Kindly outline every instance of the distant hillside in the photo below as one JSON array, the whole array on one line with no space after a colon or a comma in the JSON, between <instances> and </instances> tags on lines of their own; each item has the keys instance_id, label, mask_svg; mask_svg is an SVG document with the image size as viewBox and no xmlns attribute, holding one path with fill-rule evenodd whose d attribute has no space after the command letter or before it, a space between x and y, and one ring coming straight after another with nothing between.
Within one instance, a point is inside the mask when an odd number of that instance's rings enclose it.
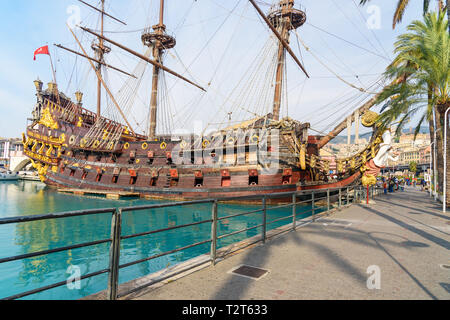
<instances>
[{"instance_id":1,"label":"distant hillside","mask_svg":"<svg viewBox=\"0 0 450 320\"><path fill-rule=\"evenodd\" d=\"M344 136L338 136L329 142L332 144L343 144L347 143L347 137L346 135ZM372 134L372 132L367 132L369 133L362 134L358 137L361 139L365 139L369 140L371 138ZM352 143L355 139L355 135L352 135L351 137L351 141Z\"/></svg>"},{"instance_id":2,"label":"distant hillside","mask_svg":"<svg viewBox=\"0 0 450 320\"><path fill-rule=\"evenodd\" d=\"M347 136L345 135L340 135L330 141L330 144L340 144L347 143ZM360 135L360 139L365 139L369 140L372 136L372 132L368 132ZM404 135L405 134L413 134L415 130L415 128L407 128L403 130ZM429 128L428 126L424 126L420 128L420 133L425 133L425 134L429 133ZM354 142L355 136L356 135L352 135L351 137L351 141Z\"/></svg>"}]
</instances>

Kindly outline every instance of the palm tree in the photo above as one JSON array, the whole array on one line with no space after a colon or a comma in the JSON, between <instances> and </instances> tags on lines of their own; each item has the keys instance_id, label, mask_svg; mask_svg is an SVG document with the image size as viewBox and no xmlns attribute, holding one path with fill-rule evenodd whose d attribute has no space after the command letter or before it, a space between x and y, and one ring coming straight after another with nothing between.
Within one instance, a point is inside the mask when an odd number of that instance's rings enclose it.
<instances>
[{"instance_id":1,"label":"palm tree","mask_svg":"<svg viewBox=\"0 0 450 320\"><path fill-rule=\"evenodd\" d=\"M414 161L413 161L409 163L409 171L415 175L417 171L417 163Z\"/></svg>"},{"instance_id":2,"label":"palm tree","mask_svg":"<svg viewBox=\"0 0 450 320\"><path fill-rule=\"evenodd\" d=\"M439 14L434 13L426 14L423 22L415 21L406 28L409 32L400 36L395 44L395 51L397 55L393 62L387 69L384 75L388 78L397 78L402 75L408 75L405 81L388 86L379 97L378 102L388 101L389 109L382 114L379 121L382 126L387 126L400 118L397 130L398 134L410 118L414 115L421 112L421 117L415 132L418 133L423 122L427 120L430 125L430 132L433 137L434 129L439 130L436 141L439 186L443 183L443 166L442 161L443 149L444 113L450 106L450 36L447 31L448 27L444 12L440 10ZM436 118L436 129L433 125L433 112Z\"/></svg>"},{"instance_id":3,"label":"palm tree","mask_svg":"<svg viewBox=\"0 0 450 320\"><path fill-rule=\"evenodd\" d=\"M401 22L407 7L409 5L410 1L411 0L398 0L398 2L396 10L394 14L393 21L393 29L395 29L396 25ZM424 16L428 11L430 3L430 0L424 0L423 3L423 10ZM444 4L443 0L438 0L439 10L444 10ZM370 1L371 0L361 0L359 4L364 5ZM446 8L450 8L450 0L446 0ZM450 20L450 10L447 10L448 20ZM450 32L450 24L449 26L449 34Z\"/></svg>"}]
</instances>

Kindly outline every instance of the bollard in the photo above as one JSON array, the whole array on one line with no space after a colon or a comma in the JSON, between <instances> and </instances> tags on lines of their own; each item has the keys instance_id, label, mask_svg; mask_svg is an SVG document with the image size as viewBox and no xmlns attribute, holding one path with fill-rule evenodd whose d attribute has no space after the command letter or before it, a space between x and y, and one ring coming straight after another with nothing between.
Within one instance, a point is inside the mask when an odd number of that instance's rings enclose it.
<instances>
[{"instance_id":1,"label":"bollard","mask_svg":"<svg viewBox=\"0 0 450 320\"><path fill-rule=\"evenodd\" d=\"M315 222L315 193L313 190L312 195L312 212L313 222Z\"/></svg>"}]
</instances>

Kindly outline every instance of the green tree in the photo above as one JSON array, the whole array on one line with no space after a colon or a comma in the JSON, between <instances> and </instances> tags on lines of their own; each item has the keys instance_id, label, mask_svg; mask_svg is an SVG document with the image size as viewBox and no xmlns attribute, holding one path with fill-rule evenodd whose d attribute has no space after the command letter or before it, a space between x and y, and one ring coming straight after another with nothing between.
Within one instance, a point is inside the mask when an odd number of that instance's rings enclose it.
<instances>
[{"instance_id":1,"label":"green tree","mask_svg":"<svg viewBox=\"0 0 450 320\"><path fill-rule=\"evenodd\" d=\"M410 2L410 0L398 0L396 11L395 11L393 19L393 29L395 29L396 25L402 21L406 9ZM428 12L430 3L430 0L423 0L423 13L424 15ZM435 0L437 1L439 6L439 10L444 10L444 1L442 0ZM361 0L359 4L364 5L367 3L371 1L372 0ZM446 0L446 4L445 8L450 8L450 0ZM447 10L448 18L449 21L450 19L450 10ZM449 34L450 32L450 25L449 27Z\"/></svg>"},{"instance_id":2,"label":"green tree","mask_svg":"<svg viewBox=\"0 0 450 320\"><path fill-rule=\"evenodd\" d=\"M432 137L435 129L439 130L436 141L439 186L442 186L443 176L443 139L444 125L443 120L446 109L450 107L449 81L450 77L450 37L447 31L448 25L444 12L440 11L439 14L433 13L426 14L423 21L415 21L407 27L408 32L400 36L395 44L395 51L397 55L393 62L387 69L385 73L387 78L397 78L402 75L407 75L404 81L388 86L379 97L378 102L387 101L388 108L379 118L380 124L386 127L400 119L397 129L397 133L401 132L404 125L416 114L420 114L420 119L415 131L417 135L424 120L430 123L430 129ZM436 129L433 125L433 112L436 117Z\"/></svg>"},{"instance_id":3,"label":"green tree","mask_svg":"<svg viewBox=\"0 0 450 320\"><path fill-rule=\"evenodd\" d=\"M415 161L411 161L413 162L410 162L409 167L409 171L414 174L416 174L417 170L417 163Z\"/></svg>"}]
</instances>

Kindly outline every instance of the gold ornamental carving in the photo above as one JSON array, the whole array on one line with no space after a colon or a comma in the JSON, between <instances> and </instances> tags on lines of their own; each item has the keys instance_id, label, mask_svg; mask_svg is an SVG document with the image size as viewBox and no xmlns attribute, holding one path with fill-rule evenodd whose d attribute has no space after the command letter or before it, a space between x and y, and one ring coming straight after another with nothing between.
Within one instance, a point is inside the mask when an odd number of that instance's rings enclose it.
<instances>
[{"instance_id":1,"label":"gold ornamental carving","mask_svg":"<svg viewBox=\"0 0 450 320\"><path fill-rule=\"evenodd\" d=\"M49 107L45 108L47 109L44 109L41 119L39 120L39 124L41 124L49 128L50 129L55 130L59 128L58 125L58 124L53 118Z\"/></svg>"}]
</instances>

